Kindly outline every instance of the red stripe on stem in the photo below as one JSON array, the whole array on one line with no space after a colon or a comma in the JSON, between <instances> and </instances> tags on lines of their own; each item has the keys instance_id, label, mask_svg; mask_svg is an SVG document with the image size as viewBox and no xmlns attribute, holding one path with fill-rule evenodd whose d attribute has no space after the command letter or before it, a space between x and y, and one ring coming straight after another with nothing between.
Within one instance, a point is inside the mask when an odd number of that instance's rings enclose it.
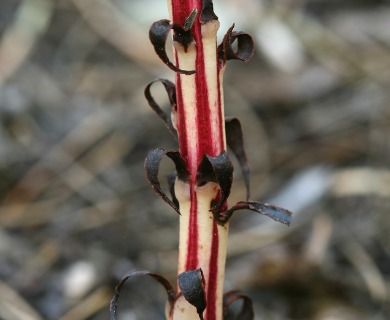
<instances>
[{"instance_id":1,"label":"red stripe on stem","mask_svg":"<svg viewBox=\"0 0 390 320\"><path fill-rule=\"evenodd\" d=\"M198 232L197 210L198 212L196 194L193 187L191 187L191 200L190 219L188 228L189 228L188 232L189 234L188 236L187 251L186 270L194 270L198 268L198 242L199 236Z\"/></svg>"},{"instance_id":2,"label":"red stripe on stem","mask_svg":"<svg viewBox=\"0 0 390 320\"><path fill-rule=\"evenodd\" d=\"M208 286L207 293L206 301L211 304L217 302L217 290L218 268L218 262L219 244L219 240L218 229L216 220L213 220L213 232L212 241L211 254L209 264L209 278L207 286ZM216 305L212 309L209 304L209 308L206 309L206 320L216 320Z\"/></svg>"}]
</instances>

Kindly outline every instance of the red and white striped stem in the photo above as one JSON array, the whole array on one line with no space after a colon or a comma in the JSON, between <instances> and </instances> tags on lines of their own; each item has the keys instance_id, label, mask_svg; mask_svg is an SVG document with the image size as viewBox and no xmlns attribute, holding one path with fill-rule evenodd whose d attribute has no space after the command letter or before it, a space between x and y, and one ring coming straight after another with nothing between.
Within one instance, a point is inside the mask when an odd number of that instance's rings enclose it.
<instances>
[{"instance_id":1,"label":"red and white striped stem","mask_svg":"<svg viewBox=\"0 0 390 320\"><path fill-rule=\"evenodd\" d=\"M146 176L155 192L180 215L179 257L177 291L172 287L166 279L161 276L145 270L133 270L126 274L116 288L116 292L110 304L111 319L116 320L118 301L123 284L130 278L141 276L148 276L154 278L166 289L168 296L166 316L168 320L222 320L231 304L238 300L244 301L237 317L243 320L253 320L254 316L252 303L249 297L239 290L233 290L224 294L223 289L229 220L235 211L248 210L261 214L288 225L291 221L291 211L268 204L250 200L249 168L244 148L241 125L237 118L224 119L222 79L226 61L232 59L247 61L253 56L254 46L252 38L246 33L233 31L234 25L228 29L221 44L217 48L216 37L219 26L218 17L214 14L212 0L168 0L170 11L171 21L163 19L153 23L149 31L149 37L158 56L170 69L176 72L176 86L168 80L158 79L149 83L145 89L145 96L150 106L165 123L170 133L178 139L180 152L175 152L157 148L150 151L145 159L145 170ZM226 150L227 144L239 162L247 190L246 201L240 201L228 209L227 200L232 186L233 167ZM170 178L169 182L172 199L165 194L161 187L158 176L160 161L166 155L176 164L176 181ZM171 116L162 110L151 94L151 86L157 82L161 83L167 92L171 107ZM169 59L165 47L167 36L173 30L174 64Z\"/></svg>"},{"instance_id":2,"label":"red and white striped stem","mask_svg":"<svg viewBox=\"0 0 390 320\"><path fill-rule=\"evenodd\" d=\"M218 196L219 189L217 184L210 182L203 186L197 186L197 172L201 159L206 154L216 158L226 147L223 103L220 70L218 61L216 37L219 26L219 20L213 20L203 23L196 17L191 30L194 39L186 49L178 42L174 41L174 52L177 67L183 70L197 70L191 75L176 73L177 115L175 124L178 132L178 137L181 156L185 159L190 175L189 183L176 181L175 193L180 205L180 231L178 273L201 268L205 279L205 292L207 305L204 315L204 319L211 320L222 320L223 288L228 224L219 225L210 210L212 201ZM200 13L202 9L202 0L181 1L177 0L169 0L171 20L174 24L183 25L188 17L195 8ZM196 309L182 297L175 304L171 319L199 319Z\"/></svg>"}]
</instances>

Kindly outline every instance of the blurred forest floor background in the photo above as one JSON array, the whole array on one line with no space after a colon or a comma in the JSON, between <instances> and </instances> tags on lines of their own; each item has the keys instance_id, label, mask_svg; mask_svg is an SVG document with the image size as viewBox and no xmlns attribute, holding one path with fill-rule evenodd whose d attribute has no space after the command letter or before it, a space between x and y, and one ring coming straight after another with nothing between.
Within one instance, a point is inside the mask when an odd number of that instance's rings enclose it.
<instances>
[{"instance_id":1,"label":"blurred forest floor background","mask_svg":"<svg viewBox=\"0 0 390 320\"><path fill-rule=\"evenodd\" d=\"M165 0L0 0L0 320L58 320L109 319L108 305L118 280L131 268L146 269L175 280L179 218L151 189L144 178L143 163L147 151L153 148L178 149L162 123L148 106L143 96L144 87L158 76L173 79L174 75L157 58L148 40L148 28L154 21L168 17ZM234 21L236 29L252 34L256 42L256 56L248 63L229 62L225 80L226 115L239 117L243 125L245 142L252 170L252 198L283 206L294 211L293 225L288 227L249 213L243 213L232 219L225 289L242 288L253 298L257 319L326 320L390 319L390 6L386 0L302 0L277 1L255 0L214 0L215 10L221 23L221 36ZM119 320L163 320L165 292L147 278L127 283L120 302ZM244 185L237 169L231 203L244 198ZM169 102L161 88L154 88L157 101ZM162 172L169 173L172 167L164 162Z\"/></svg>"}]
</instances>

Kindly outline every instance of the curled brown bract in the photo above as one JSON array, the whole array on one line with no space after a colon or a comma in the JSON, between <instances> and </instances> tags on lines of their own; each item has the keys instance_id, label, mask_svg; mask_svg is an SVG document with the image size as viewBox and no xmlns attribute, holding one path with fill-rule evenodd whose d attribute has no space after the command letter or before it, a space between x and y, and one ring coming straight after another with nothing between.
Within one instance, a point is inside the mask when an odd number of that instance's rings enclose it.
<instances>
[{"instance_id":1,"label":"curled brown bract","mask_svg":"<svg viewBox=\"0 0 390 320\"><path fill-rule=\"evenodd\" d=\"M197 269L195 270L189 270L182 273L178 275L178 284L181 292L186 300L197 309L198 314L200 319L203 320L203 312L205 309L207 304L206 302L205 285L205 281L203 273L201 269Z\"/></svg>"},{"instance_id":2,"label":"curled brown bract","mask_svg":"<svg viewBox=\"0 0 390 320\"><path fill-rule=\"evenodd\" d=\"M166 79L156 79L147 85L144 91L144 94L147 100L149 105L157 114L164 122L168 130L177 141L177 133L172 122L171 115L177 112L176 96L176 89L174 84L170 81ZM158 82L162 83L168 95L169 100L171 107L171 114L169 114L162 110L160 106L156 102L153 97L151 93L151 88L153 84Z\"/></svg>"},{"instance_id":3,"label":"curled brown bract","mask_svg":"<svg viewBox=\"0 0 390 320\"><path fill-rule=\"evenodd\" d=\"M185 160L180 156L179 152L167 151L161 148L157 148L150 151L149 152L145 160L145 171L147 179L156 193L168 204L178 213L180 214L177 201L172 200L164 193L162 189L158 178L158 174L161 160L164 156L168 156L174 163L176 167L177 176L179 180L183 181L187 181L189 177L189 173L186 167Z\"/></svg>"},{"instance_id":4,"label":"curled brown bract","mask_svg":"<svg viewBox=\"0 0 390 320\"><path fill-rule=\"evenodd\" d=\"M196 73L196 70L183 70L174 65L170 60L166 52L165 45L169 33L173 28L174 32L174 40L180 43L184 48L186 50L188 46L193 40L193 38L190 30L186 30L182 27L176 24L172 24L169 20L164 19L153 23L149 31L149 37L152 44L158 57L172 70L181 74L190 75Z\"/></svg>"},{"instance_id":5,"label":"curled brown bract","mask_svg":"<svg viewBox=\"0 0 390 320\"><path fill-rule=\"evenodd\" d=\"M238 60L246 62L250 60L253 57L255 48L254 43L252 38L249 34L242 32L234 32L234 23L228 30L224 37L222 43L218 46L218 50L219 58L221 66L224 66L227 60ZM237 41L236 49L233 48L233 42Z\"/></svg>"},{"instance_id":6,"label":"curled brown bract","mask_svg":"<svg viewBox=\"0 0 390 320\"><path fill-rule=\"evenodd\" d=\"M214 182L218 183L221 190L221 196L218 203L214 204L211 210L214 213L219 213L222 206L227 199L230 194L232 184L233 176L233 165L226 151L222 151L222 153L216 157L212 157L208 155L204 155L200 162L198 169L197 176L197 185L201 186L209 182Z\"/></svg>"}]
</instances>

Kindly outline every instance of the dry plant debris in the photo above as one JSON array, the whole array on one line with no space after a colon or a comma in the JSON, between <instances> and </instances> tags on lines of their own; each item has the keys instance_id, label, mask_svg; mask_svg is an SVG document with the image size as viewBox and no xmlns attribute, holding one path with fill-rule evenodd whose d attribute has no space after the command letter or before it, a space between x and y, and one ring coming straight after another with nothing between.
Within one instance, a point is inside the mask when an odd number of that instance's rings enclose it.
<instances>
[{"instance_id":1,"label":"dry plant debris","mask_svg":"<svg viewBox=\"0 0 390 320\"><path fill-rule=\"evenodd\" d=\"M147 39L149 24L165 15L155 1L94 1L94 6L88 1L5 0L0 2L0 277L1 281L0 300L8 306L0 308L0 318L7 320L27 320L23 311L27 310L31 319L107 319L110 291L124 272L133 267L151 270L175 279L177 217L164 207L149 188L141 170L146 152L157 145L169 150L176 148L163 123L155 122L143 97L144 84L165 72ZM232 226L226 288L242 287L253 298L256 316L267 319L390 319L389 300L390 276L389 163L390 111L389 82L389 35L390 7L384 1L320 0L279 2L250 0L236 2L215 0L216 10L227 23L235 20L233 14L237 9L250 13L235 26L252 34L259 45L250 66L231 66L226 75L226 116L239 116L245 128L245 135L252 175L252 199L264 199L295 211L294 222L287 230L246 214L237 215ZM153 300L155 288L152 284L137 292L128 287L123 293L123 319L163 319L163 291L160 299ZM75 299L65 289L71 269L80 262L85 262L96 275L88 289ZM231 197L238 201L245 198L243 187L231 191ZM165 98L165 91L152 87L157 102ZM152 12L139 11L146 2ZM237 174L234 178L242 186L246 184ZM7 299L11 291L17 298ZM281 48L277 54L269 48ZM168 98L162 108L168 110ZM164 160L161 165L171 168Z\"/></svg>"}]
</instances>

